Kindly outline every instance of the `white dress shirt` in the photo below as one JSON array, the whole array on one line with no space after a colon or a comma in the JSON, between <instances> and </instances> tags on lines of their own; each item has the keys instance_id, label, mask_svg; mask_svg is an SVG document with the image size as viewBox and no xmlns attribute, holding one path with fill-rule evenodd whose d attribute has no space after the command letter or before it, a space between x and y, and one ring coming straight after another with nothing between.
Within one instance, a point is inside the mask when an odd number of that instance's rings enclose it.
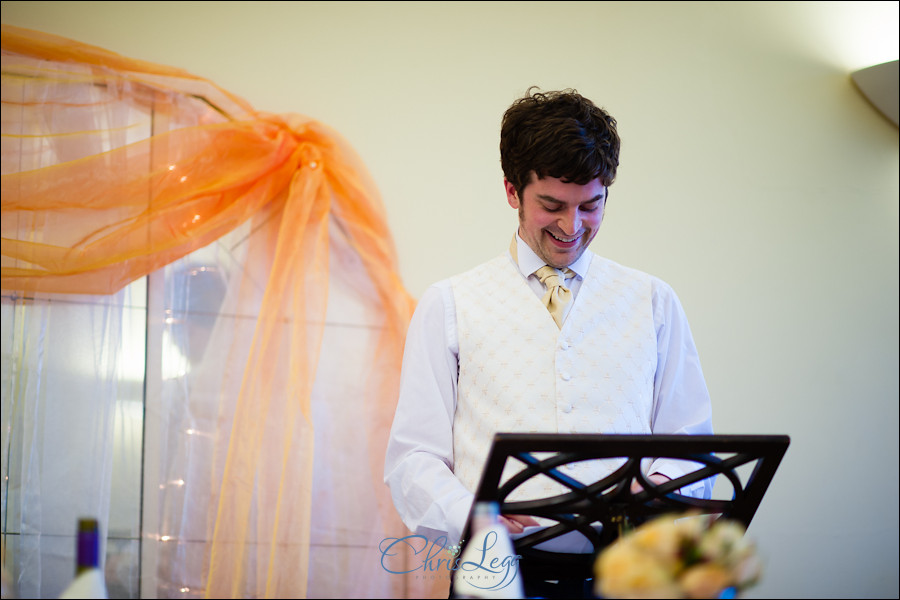
<instances>
[{"instance_id":1,"label":"white dress shirt","mask_svg":"<svg viewBox=\"0 0 900 600\"><path fill-rule=\"evenodd\" d=\"M455 301L449 279L429 287L419 301L408 330L401 375L399 400L386 455L385 479L400 517L411 531L434 540L446 535L448 545L457 543L463 531L474 496L453 473L453 424L457 398L458 350ZM651 429L653 433L680 434L712 434L710 399L686 317L673 288L651 275L653 318L657 339L657 369L654 380L654 408ZM534 273L545 264L520 237L516 236L519 272L540 299L545 293L544 287ZM577 275L566 282L575 299L594 254L586 250L570 268ZM650 470L673 478L688 472L674 461L657 461ZM681 491L693 496L710 497L712 481L706 480Z\"/></svg>"}]
</instances>

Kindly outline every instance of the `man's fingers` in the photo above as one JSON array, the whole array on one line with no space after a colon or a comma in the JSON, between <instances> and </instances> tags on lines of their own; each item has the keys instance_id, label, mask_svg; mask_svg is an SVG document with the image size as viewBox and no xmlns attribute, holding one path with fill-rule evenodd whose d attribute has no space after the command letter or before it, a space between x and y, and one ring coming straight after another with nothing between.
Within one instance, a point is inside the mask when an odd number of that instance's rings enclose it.
<instances>
[{"instance_id":1,"label":"man's fingers","mask_svg":"<svg viewBox=\"0 0 900 600\"><path fill-rule=\"evenodd\" d=\"M520 523L525 527L532 526L537 526L539 525L538 521L531 517L527 515L515 515L515 517L518 521Z\"/></svg>"},{"instance_id":2,"label":"man's fingers","mask_svg":"<svg viewBox=\"0 0 900 600\"><path fill-rule=\"evenodd\" d=\"M538 526L539 524L535 519L527 515L504 515L500 518L506 519L510 523L517 527L516 533L523 531L525 527L532 526Z\"/></svg>"},{"instance_id":3,"label":"man's fingers","mask_svg":"<svg viewBox=\"0 0 900 600\"><path fill-rule=\"evenodd\" d=\"M500 522L504 524L510 533L521 533L525 528L517 521L507 517L508 516L500 516Z\"/></svg>"}]
</instances>

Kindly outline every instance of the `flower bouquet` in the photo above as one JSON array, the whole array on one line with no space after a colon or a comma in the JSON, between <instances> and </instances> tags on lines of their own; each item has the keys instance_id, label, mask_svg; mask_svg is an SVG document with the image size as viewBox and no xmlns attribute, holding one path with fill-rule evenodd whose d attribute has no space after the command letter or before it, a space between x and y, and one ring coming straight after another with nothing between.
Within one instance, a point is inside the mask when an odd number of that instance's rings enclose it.
<instances>
[{"instance_id":1,"label":"flower bouquet","mask_svg":"<svg viewBox=\"0 0 900 600\"><path fill-rule=\"evenodd\" d=\"M754 546L744 539L745 529L741 523L707 516L669 515L652 520L625 534L601 552L595 564L595 594L607 598L722 598L733 597L759 580L761 569Z\"/></svg>"}]
</instances>

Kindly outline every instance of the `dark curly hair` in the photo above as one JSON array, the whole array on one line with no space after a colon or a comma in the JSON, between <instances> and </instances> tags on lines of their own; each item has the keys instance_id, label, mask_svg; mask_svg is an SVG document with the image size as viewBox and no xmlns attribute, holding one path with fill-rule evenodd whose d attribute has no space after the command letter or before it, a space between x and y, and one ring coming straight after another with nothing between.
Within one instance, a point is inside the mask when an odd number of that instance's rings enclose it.
<instances>
[{"instance_id":1,"label":"dark curly hair","mask_svg":"<svg viewBox=\"0 0 900 600\"><path fill-rule=\"evenodd\" d=\"M535 86L527 90L527 95L515 101L505 112L502 120L500 145L501 165L504 175L520 195L530 181L530 172L535 171L537 178L552 177L584 185L597 178L607 187L614 181L619 160L620 139L617 132L615 118L573 89L559 91L541 92Z\"/></svg>"}]
</instances>

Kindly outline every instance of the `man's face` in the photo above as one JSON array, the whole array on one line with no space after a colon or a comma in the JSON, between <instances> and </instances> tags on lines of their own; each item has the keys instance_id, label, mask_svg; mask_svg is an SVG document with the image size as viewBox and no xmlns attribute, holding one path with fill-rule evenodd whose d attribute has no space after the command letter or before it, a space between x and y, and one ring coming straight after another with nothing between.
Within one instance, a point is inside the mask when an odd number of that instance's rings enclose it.
<instances>
[{"instance_id":1,"label":"man's face","mask_svg":"<svg viewBox=\"0 0 900 600\"><path fill-rule=\"evenodd\" d=\"M539 179L532 173L531 182L526 186L522 195L518 195L511 183L504 180L509 205L519 210L519 235L546 264L561 269L570 265L578 259L596 235L603 218L607 189L597 178L585 185L563 182L559 179L550 177Z\"/></svg>"}]
</instances>

